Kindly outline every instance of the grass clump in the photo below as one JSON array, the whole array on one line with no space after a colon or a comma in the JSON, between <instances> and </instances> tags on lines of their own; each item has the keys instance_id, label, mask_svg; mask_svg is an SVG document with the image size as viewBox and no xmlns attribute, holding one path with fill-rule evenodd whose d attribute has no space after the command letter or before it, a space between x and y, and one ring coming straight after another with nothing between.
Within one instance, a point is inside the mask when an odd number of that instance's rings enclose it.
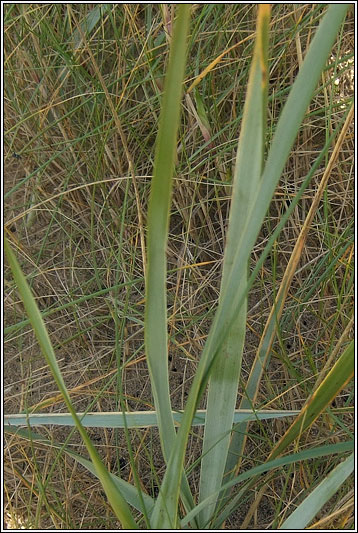
<instances>
[{"instance_id":1,"label":"grass clump","mask_svg":"<svg viewBox=\"0 0 358 533\"><path fill-rule=\"evenodd\" d=\"M7 288L5 324L6 360L6 512L13 522L44 528L202 529L233 528L304 528L312 524L344 527L352 525L352 412L353 343L352 198L352 15L347 6L272 6L220 5L62 5L7 5L5 12L6 123L6 253L10 268L5 273Z\"/></svg>"}]
</instances>

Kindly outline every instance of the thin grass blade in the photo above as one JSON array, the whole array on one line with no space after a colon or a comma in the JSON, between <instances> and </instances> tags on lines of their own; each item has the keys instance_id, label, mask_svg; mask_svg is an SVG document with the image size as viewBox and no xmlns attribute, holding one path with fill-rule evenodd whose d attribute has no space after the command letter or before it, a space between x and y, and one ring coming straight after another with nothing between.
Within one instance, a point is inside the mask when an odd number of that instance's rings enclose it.
<instances>
[{"instance_id":1,"label":"thin grass blade","mask_svg":"<svg viewBox=\"0 0 358 533\"><path fill-rule=\"evenodd\" d=\"M100 4L90 10L80 25L81 29L81 32L77 29L73 32L72 36L74 43L74 48L75 50L83 44L83 39L80 33L88 35L95 27L105 11L109 10L114 4Z\"/></svg>"},{"instance_id":2,"label":"thin grass blade","mask_svg":"<svg viewBox=\"0 0 358 533\"><path fill-rule=\"evenodd\" d=\"M278 529L295 529L293 530L304 529L310 523L325 503L337 492L339 488L353 471L354 469L354 455L353 453L343 461L327 475L325 479L314 489L288 518L284 522Z\"/></svg>"},{"instance_id":3,"label":"thin grass blade","mask_svg":"<svg viewBox=\"0 0 358 533\"><path fill-rule=\"evenodd\" d=\"M320 385L312 394L305 405L302 409L300 414L291 426L282 437L273 449L268 458L268 460L275 458L285 450L287 446L303 433L308 428L309 428L318 417L344 387L352 378L354 374L354 343L352 340Z\"/></svg>"},{"instance_id":4,"label":"thin grass blade","mask_svg":"<svg viewBox=\"0 0 358 533\"><path fill-rule=\"evenodd\" d=\"M99 479L97 471L93 463L89 460L74 452L62 444L51 441L29 429L17 428L5 425L4 429L5 433L17 436L30 441L39 443L53 448L57 448L60 452L64 452L81 464L90 472ZM110 476L114 483L124 496L127 502L139 511L150 515L155 502L150 496L143 492L141 493L141 497L139 497L137 488L114 474L110 473ZM145 509L143 508L142 499L145 505Z\"/></svg>"},{"instance_id":5,"label":"thin grass blade","mask_svg":"<svg viewBox=\"0 0 358 533\"><path fill-rule=\"evenodd\" d=\"M354 440L350 441L313 448L305 450L263 463L263 464L246 471L223 485L219 490L197 505L181 522L182 529L198 514L215 499L224 492L238 484L251 479L257 479L257 476L283 466L293 464L297 462L330 455L343 453L354 449ZM227 509L218 517L213 526L214 531L221 528L223 523L237 506L240 499L246 489L239 492L231 501Z\"/></svg>"},{"instance_id":6,"label":"thin grass blade","mask_svg":"<svg viewBox=\"0 0 358 533\"><path fill-rule=\"evenodd\" d=\"M5 236L4 241L4 249L12 271L13 276L22 299L28 316L30 320L42 352L50 368L57 385L62 394L67 407L87 448L95 469L110 503L115 513L123 526L129 529L136 529L137 525L125 500L110 476L97 451L93 445L87 433L83 427L74 409L55 356L54 350L41 315L26 279L8 242Z\"/></svg>"}]
</instances>

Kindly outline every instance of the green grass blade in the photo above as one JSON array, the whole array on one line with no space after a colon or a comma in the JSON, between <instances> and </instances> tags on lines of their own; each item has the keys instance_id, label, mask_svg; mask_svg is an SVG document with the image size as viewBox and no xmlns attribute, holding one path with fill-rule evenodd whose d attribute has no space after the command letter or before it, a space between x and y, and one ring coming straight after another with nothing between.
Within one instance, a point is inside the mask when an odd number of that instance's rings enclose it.
<instances>
[{"instance_id":1,"label":"green grass blade","mask_svg":"<svg viewBox=\"0 0 358 533\"><path fill-rule=\"evenodd\" d=\"M271 452L268 459L275 458L285 450L289 444L302 434L305 430L311 426L312 424L323 411L333 400L337 395L352 378L354 374L354 342L352 340L320 385L312 394L305 405L302 409L300 414L291 426L282 437Z\"/></svg>"},{"instance_id":2,"label":"green grass blade","mask_svg":"<svg viewBox=\"0 0 358 533\"><path fill-rule=\"evenodd\" d=\"M158 499L152 517L154 528L171 528L172 518L176 516L179 493L177 481L181 477L187 440L197 404L205 388L214 358L243 303L245 292L245 287L238 285L245 271L248 254L254 246L260 228L297 133L338 31L349 6L345 4L330 5L313 39L301 69L291 91L280 118L262 177L261 185L257 191L253 208L249 212L242 234L237 243L237 251L225 290L206 343L189 396L182 423L171 455Z\"/></svg>"},{"instance_id":3,"label":"green grass blade","mask_svg":"<svg viewBox=\"0 0 358 533\"><path fill-rule=\"evenodd\" d=\"M352 453L348 458L343 461L327 475L325 479L313 490L289 517L278 529L304 529L315 516L324 504L336 493L339 488L353 471L354 467L354 454Z\"/></svg>"},{"instance_id":4,"label":"green grass blade","mask_svg":"<svg viewBox=\"0 0 358 533\"><path fill-rule=\"evenodd\" d=\"M34 298L25 277L22 272L17 260L5 236L4 241L4 249L16 284L42 352L50 368L57 385L62 394L67 407L73 418L79 432L86 446L103 488L114 511L123 526L129 529L136 529L137 525L125 500L116 486L113 481L81 423L73 407L59 367L56 358L48 333Z\"/></svg>"},{"instance_id":5,"label":"green grass blade","mask_svg":"<svg viewBox=\"0 0 358 533\"><path fill-rule=\"evenodd\" d=\"M83 427L124 428L139 428L158 427L157 415L155 411L137 411L139 412L95 413L76 413ZM23 414L4 415L4 421L6 426L24 426L28 425L32 426L53 425L74 426L75 423L71 415L67 413L49 413L47 414L41 413ZM246 421L264 420L281 418L298 415L300 411L296 410L266 410L254 411L247 409L245 410L234 410L233 423L235 424ZM203 426L206 420L207 414L206 410L197 410L192 422L192 426ZM180 424L183 416L182 412L173 411L172 413L175 423Z\"/></svg>"},{"instance_id":6,"label":"green grass blade","mask_svg":"<svg viewBox=\"0 0 358 533\"><path fill-rule=\"evenodd\" d=\"M257 26L257 36L246 96L241 132L238 148L228 233L223 266L222 288L225 288L235 254L238 229L243 227L261 178L265 144L268 73L267 59L268 51L268 34L270 10L268 5L264 4L259 7ZM206 426L204 436L200 483L200 502L219 489L222 481L230 440L230 434L236 402L246 327L247 298L244 302L228 333L215 362L209 383ZM206 507L200 518L202 524L207 522L215 506L215 502L210 506ZM246 273L243 273L240 284L245 287L247 282Z\"/></svg>"},{"instance_id":7,"label":"green grass blade","mask_svg":"<svg viewBox=\"0 0 358 533\"><path fill-rule=\"evenodd\" d=\"M263 220L294 141L326 60L329 54L336 35L348 8L347 4L330 5L315 35L280 117L267 160L260 185L255 197L254 206L250 211L237 244L237 251L226 288L205 347L213 356L225 338L228 326L234 319L242 304L245 291L238 283L246 267L245 254L253 248Z\"/></svg>"},{"instance_id":8,"label":"green grass blade","mask_svg":"<svg viewBox=\"0 0 358 533\"><path fill-rule=\"evenodd\" d=\"M269 361L269 356L276 331L277 324L281 317L284 303L298 263L301 254L304 248L305 239L306 239L310 225L317 208L333 164L336 160L354 115L353 107L351 107L339 136L315 197L309 212L303 225L286 269L273 307L267 320L260 342L245 388L245 394L240 403L240 408L248 409L255 404L260 385L262 375ZM243 424L233 436L230 446L230 450L226 467L226 472L233 471L237 463L237 459L242 456L247 434L248 428L247 424ZM327 151L331 143L326 143L326 147L322 151L323 153ZM339 125L336 131L330 138L333 142L333 138L340 129ZM313 166L310 172L313 175Z\"/></svg>"},{"instance_id":9,"label":"green grass blade","mask_svg":"<svg viewBox=\"0 0 358 533\"><path fill-rule=\"evenodd\" d=\"M175 437L174 425L171 411L169 386L167 345L168 341L167 328L166 273L166 251L169 223L169 215L177 138L185 63L190 12L190 5L181 5L178 10L178 17L174 32L164 93L157 142L153 176L148 211L148 237L147 241L148 259L146 278L145 339L147 359L150 375L155 406L158 414L158 421L164 456L169 457L169 451Z\"/></svg>"},{"instance_id":10,"label":"green grass blade","mask_svg":"<svg viewBox=\"0 0 358 533\"><path fill-rule=\"evenodd\" d=\"M61 452L63 451L82 465L97 478L99 478L97 471L93 463L89 460L74 452L62 444L47 440L46 438L28 429L21 429L5 425L4 430L7 433L23 438L32 442L37 442L44 445L59 449ZM148 495L142 492L141 497L139 497L137 488L114 474L110 473L110 476L114 483L125 497L126 501L136 509L141 512L149 514L154 506L154 500ZM147 509L143 509L142 498L146 508Z\"/></svg>"},{"instance_id":11,"label":"green grass blade","mask_svg":"<svg viewBox=\"0 0 358 533\"><path fill-rule=\"evenodd\" d=\"M195 507L181 522L181 526L184 527L198 514L215 499L216 500L220 494L238 484L262 474L283 466L293 464L297 462L339 453L343 453L347 451L351 451L354 447L354 440L328 445L305 450L266 462L258 466L248 470L226 483L215 493L210 496ZM220 527L224 521L237 506L237 503L242 495L243 491L240 491L230 503L228 511L227 508L217 519L213 528L215 530Z\"/></svg>"},{"instance_id":12,"label":"green grass blade","mask_svg":"<svg viewBox=\"0 0 358 533\"><path fill-rule=\"evenodd\" d=\"M81 34L89 35L103 15L103 13L111 8L113 4L99 4L91 10L80 24L81 32L77 29L73 32L72 36L74 43L74 48L77 49L83 44L83 40Z\"/></svg>"},{"instance_id":13,"label":"green grass blade","mask_svg":"<svg viewBox=\"0 0 358 533\"><path fill-rule=\"evenodd\" d=\"M145 337L146 354L155 406L158 416L158 425L164 458L167 462L176 436L171 408L169 385L167 343L168 345L166 283L166 249L167 245L173 176L175 163L182 92L187 50L191 5L179 5L171 43L169 61L164 90L155 155L153 176L148 209L148 231L147 246L148 262L146 276ZM188 483L183 479L183 502L188 510L194 505Z\"/></svg>"}]
</instances>

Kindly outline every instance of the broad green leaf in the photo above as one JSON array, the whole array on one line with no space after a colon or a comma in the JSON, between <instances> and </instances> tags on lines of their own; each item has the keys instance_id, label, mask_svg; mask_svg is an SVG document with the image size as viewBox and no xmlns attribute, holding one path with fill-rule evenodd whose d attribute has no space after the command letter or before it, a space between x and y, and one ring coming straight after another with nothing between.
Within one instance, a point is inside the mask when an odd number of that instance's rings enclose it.
<instances>
[{"instance_id":1,"label":"broad green leaf","mask_svg":"<svg viewBox=\"0 0 358 533\"><path fill-rule=\"evenodd\" d=\"M246 287L239 283L246 268L248 253L252 250L272 197L305 113L335 39L337 33L349 6L345 4L329 6L312 41L302 66L290 93L279 120L260 184L255 196L254 206L249 210L245 224L237 243L237 249L224 293L207 340L189 395L182 423L170 457L159 496L152 515L153 528L169 528L176 524L179 490L178 478L181 479L187 441L193 417L199 400L204 391L214 359L243 303Z\"/></svg>"},{"instance_id":2,"label":"broad green leaf","mask_svg":"<svg viewBox=\"0 0 358 533\"><path fill-rule=\"evenodd\" d=\"M152 180L148 211L148 237L147 241L148 259L146 278L145 337L146 352L156 410L158 414L158 422L164 457L169 457L169 451L175 437L175 432L170 403L167 343L168 345L167 322L166 279L166 251L169 223L169 215L177 138L186 53L186 44L189 25L190 10L189 6L182 5L178 10L178 18L175 26L163 98L157 142L154 166L154 174Z\"/></svg>"},{"instance_id":3,"label":"broad green leaf","mask_svg":"<svg viewBox=\"0 0 358 533\"><path fill-rule=\"evenodd\" d=\"M267 58L268 52L268 36L270 9L268 4L258 6L257 37L248 84L236 162L228 232L223 265L222 290L224 290L232 267L236 249L238 235L243 227L261 179L265 142L268 72ZM215 361L209 384L207 410L207 419L205 427L200 482L200 501L205 499L219 488L222 482L230 441L230 434L237 397L246 327L247 298L244 302L228 332ZM200 524L207 522L215 507L215 502L210 506L206 507L200 518ZM240 285L245 288L247 281L246 268L241 275ZM249 258L249 253L246 258L247 263Z\"/></svg>"},{"instance_id":4,"label":"broad green leaf","mask_svg":"<svg viewBox=\"0 0 358 533\"><path fill-rule=\"evenodd\" d=\"M269 362L269 357L274 339L277 325L281 317L285 301L296 269L303 250L308 233L309 228L317 209L333 165L337 158L354 115L354 109L352 105L345 119L344 125L341 129L341 122L322 151L318 159L322 158L323 154L327 152L334 138L340 130L339 136L314 198L308 214L302 227L284 274L275 302L266 323L260 342L245 388L245 394L240 403L240 408L248 409L255 404L260 385L262 375ZM238 460L242 456L248 430L248 424L243 423L234 434L231 443L226 468L226 472L233 472ZM316 164L314 164L309 174L313 175Z\"/></svg>"},{"instance_id":5,"label":"broad green leaf","mask_svg":"<svg viewBox=\"0 0 358 533\"><path fill-rule=\"evenodd\" d=\"M354 454L351 454L348 458L343 461L329 473L321 483L312 491L289 517L278 529L289 529L293 530L304 529L311 521L327 501L336 493L339 488L353 471L354 469Z\"/></svg>"},{"instance_id":6,"label":"broad green leaf","mask_svg":"<svg viewBox=\"0 0 358 533\"><path fill-rule=\"evenodd\" d=\"M43 320L29 286L14 254L5 236L4 241L4 249L12 271L13 276L24 305L42 352L50 368L56 383L73 418L79 432L86 446L103 488L114 511L123 526L129 529L136 529L137 525L125 500L110 476L97 451L93 445L87 433L83 427L73 407L59 367L56 358L53 347Z\"/></svg>"},{"instance_id":7,"label":"broad green leaf","mask_svg":"<svg viewBox=\"0 0 358 533\"><path fill-rule=\"evenodd\" d=\"M126 428L145 428L158 426L158 421L156 411L138 411L140 412L94 413L76 413L84 427ZM32 426L53 425L74 426L75 422L71 415L67 413L51 413L47 414L31 413L23 414L4 415L4 421L6 426ZM251 410L235 410L232 422L236 424L245 421L264 420L282 418L292 416L296 416L300 411L291 410L261 410L254 412ZM206 410L197 410L193 419L192 426L204 426L207 414ZM176 424L180 425L183 416L182 412L173 411L172 416Z\"/></svg>"},{"instance_id":8,"label":"broad green leaf","mask_svg":"<svg viewBox=\"0 0 358 533\"><path fill-rule=\"evenodd\" d=\"M145 346L154 402L158 418L158 425L162 449L165 460L168 461L176 436L171 408L168 369L168 350L166 279L166 256L173 177L176 155L177 141L186 57L191 5L182 3L178 8L171 44L169 62L165 82L155 154L154 167L148 210L148 219L147 256L145 322ZM183 502L187 509L192 508L194 502L187 481L183 479Z\"/></svg>"},{"instance_id":9,"label":"broad green leaf","mask_svg":"<svg viewBox=\"0 0 358 533\"><path fill-rule=\"evenodd\" d=\"M347 10L348 5L330 5L313 39L302 66L290 93L279 120L260 184L255 199L237 243L237 249L234 261L227 284L205 347L202 362L205 372L209 369L212 359L225 338L228 325L233 322L243 302L245 289L238 285L246 266L244 249L247 251L252 249L275 189L306 110L319 78L322 69L329 54L337 32Z\"/></svg>"}]
</instances>

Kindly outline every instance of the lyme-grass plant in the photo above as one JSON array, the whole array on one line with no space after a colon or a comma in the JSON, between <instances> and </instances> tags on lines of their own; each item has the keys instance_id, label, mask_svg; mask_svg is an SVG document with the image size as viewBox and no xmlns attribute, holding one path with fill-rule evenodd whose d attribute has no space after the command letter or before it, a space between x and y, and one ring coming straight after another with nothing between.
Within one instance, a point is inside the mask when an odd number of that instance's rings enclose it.
<instances>
[{"instance_id":1,"label":"lyme-grass plant","mask_svg":"<svg viewBox=\"0 0 358 533\"><path fill-rule=\"evenodd\" d=\"M287 296L307 239L307 234L323 197L328 178L336 162L353 118L353 107L348 108L340 122L327 135L311 168L268 241L252 272L248 269L251 254L288 158L349 6L345 4L328 6L304 57L273 131L268 136L267 117L269 111L270 5L261 3L258 8L255 41L247 87L233 179L231 206L225 247L218 305L182 413L172 409L168 363L167 251L173 180L178 152L178 132L180 124L185 69L190 38L191 4L177 6L173 32L169 21L167 7L163 8L170 53L163 92L146 224L146 248L142 223L139 237L145 274L145 349L155 410L132 413L126 409L123 380L115 373L119 412L109 413L77 412L66 387L45 323L46 314L40 312L28 283L9 241L5 237L5 252L28 317L21 327L30 323L68 409L68 414L40 414L29 412L5 416L6 431L35 443L51 446L73 458L98 478L114 512L124 529L216 529L222 527L233 512L246 504L248 496L262 474L272 475L276 470L301 461L337 454L345 455L352 450L352 441L312 446L307 449L299 446L300 440L350 381L353 374L353 343L347 341L349 326L344 330L336 347L331 347L331 355L300 410L255 410L257 397L265 370L268 364ZM305 192L317 170L325 162L325 171L300 231L264 328L239 407L237 401L246 331L248 295L269 254L273 253L275 242ZM144 491L136 467L129 432L130 428L147 428L158 427L165 468L156 499ZM276 522L280 529L304 529L328 500L338 491L353 469L352 453L335 467L300 503L295 511ZM133 484L109 472L87 432L86 427L122 428L126 435L134 480ZM296 417L259 465L241 472L250 421L286 418ZM90 461L67 447L36 433L30 428L45 424L76 426L88 450ZM213 63L199 74L186 91L185 103L194 110L200 131L207 142L211 139L210 125L196 87L217 63ZM191 465L185 465L188 442L193 426L204 426L200 461ZM74 32L75 48L82 46L102 14L97 6ZM114 121L125 152L134 187L139 216L139 196L133 164L118 116ZM131 305L129 298L120 304L114 297L112 307L118 348L124 333L117 316ZM89 49L89 56L111 112L116 116L110 93ZM194 494L189 474L196 468L200 469L199 490ZM63 84L69 73L69 66L58 72L58 80ZM206 389L208 390L206 410L198 409ZM248 522L257 506L251 506L247 514ZM121 353L117 350L117 364L120 369ZM155 53L150 62L154 76ZM180 150L185 150L185 137L182 137ZM59 120L53 110L51 123ZM95 219L90 224L92 235L95 230ZM125 237L120 229L119 240L121 244ZM98 289L98 295L108 293L105 289ZM110 5L105 3L101 8L106 12Z\"/></svg>"}]
</instances>

